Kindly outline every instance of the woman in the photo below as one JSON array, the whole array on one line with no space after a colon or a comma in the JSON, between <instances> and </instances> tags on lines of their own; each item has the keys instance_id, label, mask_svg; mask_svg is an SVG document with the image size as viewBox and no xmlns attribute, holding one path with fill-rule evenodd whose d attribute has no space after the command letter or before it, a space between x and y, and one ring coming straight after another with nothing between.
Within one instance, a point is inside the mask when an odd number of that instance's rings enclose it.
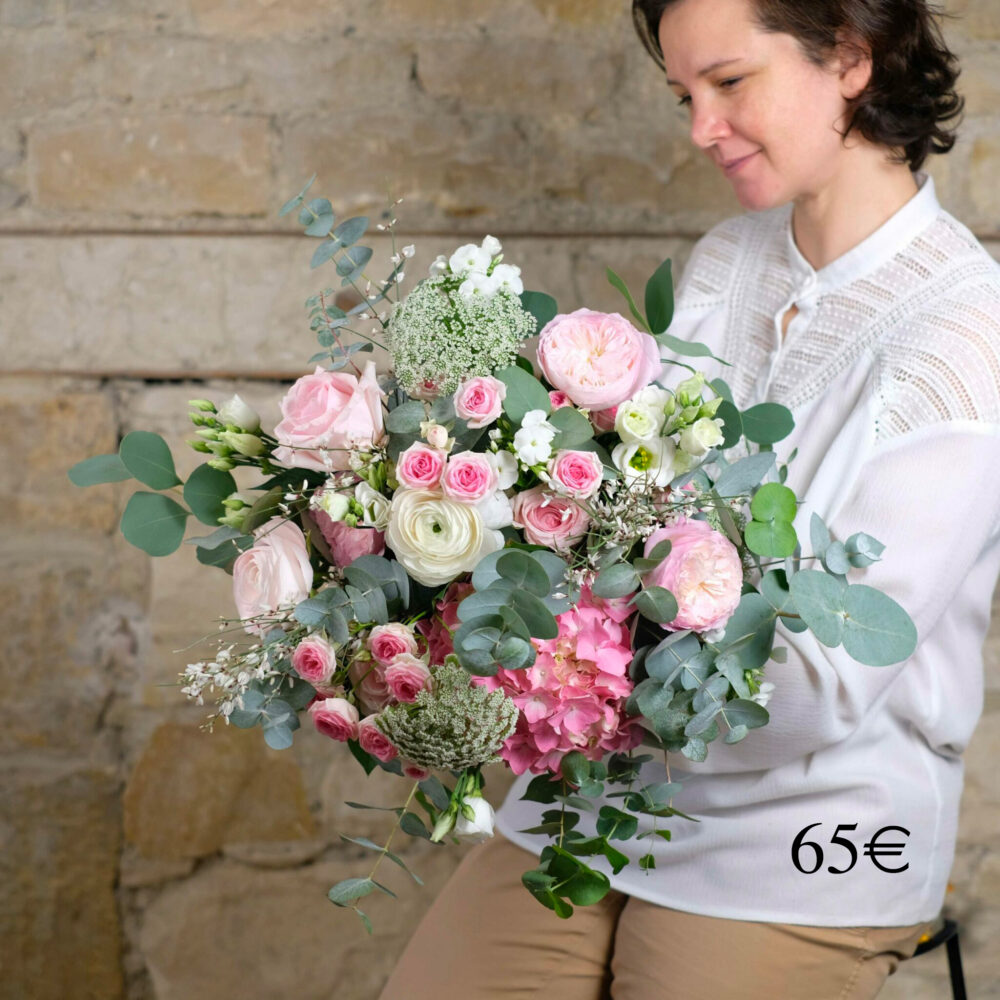
<instances>
[{"instance_id":1,"label":"woman","mask_svg":"<svg viewBox=\"0 0 1000 1000\"><path fill-rule=\"evenodd\" d=\"M518 881L546 840L521 831L537 823L540 805L519 801L530 774L517 780L496 819L500 836L470 852L429 911L382 994L383 1000L415 1000L460 992L466 998L546 996L550 1000L735 1000L874 997L900 960L909 956L941 908L954 853L965 749L982 709L982 647L1000 560L1000 270L968 231L938 205L932 180L920 170L930 152L947 152L955 140L946 125L960 112L955 65L924 0L633 0L636 27L690 117L691 139L728 178L748 214L722 223L698 242L683 276L672 333L705 342L734 367L707 369L728 379L740 407L771 399L793 409L797 430L780 446L783 457L798 447L787 481L803 501L796 525L807 540L811 513L819 512L839 540L864 529L886 545L884 560L848 576L886 591L908 610L918 629L919 647L907 663L876 669L778 625L788 659L768 664L771 722L735 746L714 742L704 764L670 758L672 777L685 785L675 804L702 822L674 821L671 842L655 844L656 870L642 873L635 862L612 879L612 893L563 922L530 898ZM663 776L663 765L650 763L647 780Z\"/></svg>"}]
</instances>

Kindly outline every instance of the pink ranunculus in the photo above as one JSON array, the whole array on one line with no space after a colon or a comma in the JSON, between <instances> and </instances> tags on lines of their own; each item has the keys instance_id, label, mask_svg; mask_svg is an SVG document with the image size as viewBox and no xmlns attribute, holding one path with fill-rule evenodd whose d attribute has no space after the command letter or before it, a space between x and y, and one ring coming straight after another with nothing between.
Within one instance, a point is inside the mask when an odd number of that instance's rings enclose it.
<instances>
[{"instance_id":1,"label":"pink ranunculus","mask_svg":"<svg viewBox=\"0 0 1000 1000\"><path fill-rule=\"evenodd\" d=\"M458 417L464 420L470 428L476 429L484 427L496 420L502 412L502 403L506 395L506 385L492 376L478 376L462 382L458 387L454 396L455 411Z\"/></svg>"},{"instance_id":2,"label":"pink ranunculus","mask_svg":"<svg viewBox=\"0 0 1000 1000\"><path fill-rule=\"evenodd\" d=\"M553 410L568 406L572 406L572 401L566 393L558 390L551 390L549 393L550 404Z\"/></svg>"},{"instance_id":3,"label":"pink ranunculus","mask_svg":"<svg viewBox=\"0 0 1000 1000\"><path fill-rule=\"evenodd\" d=\"M591 421L597 431L604 432L608 432L614 430L618 407L614 406L609 408L595 411L591 413Z\"/></svg>"},{"instance_id":4,"label":"pink ranunculus","mask_svg":"<svg viewBox=\"0 0 1000 1000\"><path fill-rule=\"evenodd\" d=\"M330 642L317 635L311 635L297 645L292 655L291 664L299 676L315 687L328 684L337 667L336 649Z\"/></svg>"},{"instance_id":5,"label":"pink ranunculus","mask_svg":"<svg viewBox=\"0 0 1000 1000\"><path fill-rule=\"evenodd\" d=\"M248 619L300 603L308 597L312 585L313 571L308 556L304 534L296 524L279 518L273 518L256 530L254 545L239 555L233 564L233 589L234 599L240 618ZM266 627L251 623L244 626L248 632L262 634Z\"/></svg>"},{"instance_id":6,"label":"pink ranunculus","mask_svg":"<svg viewBox=\"0 0 1000 1000\"><path fill-rule=\"evenodd\" d=\"M419 692L429 685L431 673L426 664L416 656L409 653L401 653L385 668L384 677L387 685L396 701L414 703Z\"/></svg>"},{"instance_id":7,"label":"pink ranunculus","mask_svg":"<svg viewBox=\"0 0 1000 1000\"><path fill-rule=\"evenodd\" d=\"M587 512L571 498L560 496L538 486L516 495L513 506L514 525L523 529L527 541L531 544L546 546L558 550L566 550L585 535L590 525L590 518Z\"/></svg>"},{"instance_id":8,"label":"pink ranunculus","mask_svg":"<svg viewBox=\"0 0 1000 1000\"><path fill-rule=\"evenodd\" d=\"M359 734L359 713L356 707L344 698L335 697L314 701L307 709L317 730L330 738L345 742L352 739L357 739Z\"/></svg>"},{"instance_id":9,"label":"pink ranunculus","mask_svg":"<svg viewBox=\"0 0 1000 1000\"><path fill-rule=\"evenodd\" d=\"M565 488L568 494L578 499L587 499L595 495L600 487L603 476L603 465L597 454L593 452L569 450L561 450L550 460L548 471L551 477Z\"/></svg>"},{"instance_id":10,"label":"pink ranunculus","mask_svg":"<svg viewBox=\"0 0 1000 1000\"><path fill-rule=\"evenodd\" d=\"M385 550L385 533L373 528L361 527L351 527L343 521L334 521L324 510L312 509L310 515L318 527L329 548L333 564L342 568L348 566L356 559L364 555L382 555Z\"/></svg>"},{"instance_id":11,"label":"pink ranunculus","mask_svg":"<svg viewBox=\"0 0 1000 1000\"><path fill-rule=\"evenodd\" d=\"M377 726L376 721L377 715L371 714L360 720L358 727L358 738L361 748L385 763L398 756L398 750L381 730Z\"/></svg>"},{"instance_id":12,"label":"pink ranunculus","mask_svg":"<svg viewBox=\"0 0 1000 1000\"><path fill-rule=\"evenodd\" d=\"M274 452L275 459L288 466L323 471L349 469L351 449L370 450L373 445L382 443L385 438L382 403L383 395L377 384L375 362L369 360L360 378L346 372L330 372L318 366L313 374L298 379L281 401L282 418L273 432L280 445Z\"/></svg>"},{"instance_id":13,"label":"pink ranunculus","mask_svg":"<svg viewBox=\"0 0 1000 1000\"><path fill-rule=\"evenodd\" d=\"M426 640L429 662L434 665L443 664L446 656L454 652L452 634L460 624L457 614L457 609L462 600L474 591L472 583L452 583L436 606L436 613L429 619L423 619L416 624L416 628Z\"/></svg>"},{"instance_id":14,"label":"pink ranunculus","mask_svg":"<svg viewBox=\"0 0 1000 1000\"><path fill-rule=\"evenodd\" d=\"M496 491L498 482L498 475L495 467L484 454L472 452L460 452L450 456L441 480L442 489L446 497L461 503L476 504Z\"/></svg>"},{"instance_id":15,"label":"pink ranunculus","mask_svg":"<svg viewBox=\"0 0 1000 1000\"><path fill-rule=\"evenodd\" d=\"M647 585L663 587L673 593L678 603L678 615L663 627L669 630L689 629L702 632L721 627L732 615L740 601L743 583L743 568L738 551L728 539L705 521L683 518L656 531L646 540L645 551L646 557L661 540L670 539L672 548L666 558L644 578Z\"/></svg>"},{"instance_id":16,"label":"pink ranunculus","mask_svg":"<svg viewBox=\"0 0 1000 1000\"><path fill-rule=\"evenodd\" d=\"M417 441L400 454L396 464L396 478L402 486L411 489L432 489L437 488L444 470L446 457L441 450Z\"/></svg>"},{"instance_id":17,"label":"pink ranunculus","mask_svg":"<svg viewBox=\"0 0 1000 1000\"><path fill-rule=\"evenodd\" d=\"M382 625L377 625L371 630L367 642L367 646L373 657L381 666L386 667L397 657L403 654L416 655L418 647L417 641L412 629L400 622L392 622Z\"/></svg>"},{"instance_id":18,"label":"pink ranunculus","mask_svg":"<svg viewBox=\"0 0 1000 1000\"><path fill-rule=\"evenodd\" d=\"M660 369L659 350L653 337L637 329L618 313L607 314L581 308L571 313L557 315L540 331L537 356L546 378L555 389L565 392L578 407L600 410L619 405L652 380Z\"/></svg>"},{"instance_id":19,"label":"pink ranunculus","mask_svg":"<svg viewBox=\"0 0 1000 1000\"><path fill-rule=\"evenodd\" d=\"M384 680L384 668L374 660L360 658L353 661L348 671L353 690L359 699L363 708L370 712L377 712L393 702L393 696Z\"/></svg>"}]
</instances>

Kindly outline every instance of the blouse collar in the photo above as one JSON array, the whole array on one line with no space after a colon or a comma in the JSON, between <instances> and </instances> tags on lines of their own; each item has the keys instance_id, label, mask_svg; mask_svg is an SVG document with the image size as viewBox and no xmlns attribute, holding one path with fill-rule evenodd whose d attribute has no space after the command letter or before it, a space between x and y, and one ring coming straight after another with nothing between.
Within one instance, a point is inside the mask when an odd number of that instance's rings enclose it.
<instances>
[{"instance_id":1,"label":"blouse collar","mask_svg":"<svg viewBox=\"0 0 1000 1000\"><path fill-rule=\"evenodd\" d=\"M913 175L920 190L878 229L860 243L818 271L806 260L795 243L792 224L792 209L789 205L785 228L785 237L790 267L794 283L801 290L819 294L837 289L873 271L907 245L935 219L941 208L937 197L933 178L921 170Z\"/></svg>"}]
</instances>

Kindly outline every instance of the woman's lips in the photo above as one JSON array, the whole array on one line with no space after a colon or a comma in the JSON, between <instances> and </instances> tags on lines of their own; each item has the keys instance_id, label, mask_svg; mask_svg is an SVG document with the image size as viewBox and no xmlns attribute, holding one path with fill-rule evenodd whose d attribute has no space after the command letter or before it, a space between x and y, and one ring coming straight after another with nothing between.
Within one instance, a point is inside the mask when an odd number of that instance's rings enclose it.
<instances>
[{"instance_id":1,"label":"woman's lips","mask_svg":"<svg viewBox=\"0 0 1000 1000\"><path fill-rule=\"evenodd\" d=\"M753 153L738 159L721 163L722 168L727 177L731 176L739 171L752 159L756 156L759 151Z\"/></svg>"}]
</instances>

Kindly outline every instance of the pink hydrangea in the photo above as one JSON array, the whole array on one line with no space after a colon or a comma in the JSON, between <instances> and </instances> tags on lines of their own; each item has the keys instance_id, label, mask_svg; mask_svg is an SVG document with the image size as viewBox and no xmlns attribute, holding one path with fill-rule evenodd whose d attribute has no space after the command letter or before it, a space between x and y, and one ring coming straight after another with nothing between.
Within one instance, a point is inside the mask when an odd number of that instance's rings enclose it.
<instances>
[{"instance_id":1,"label":"pink hydrangea","mask_svg":"<svg viewBox=\"0 0 1000 1000\"><path fill-rule=\"evenodd\" d=\"M538 655L533 666L516 672L500 669L494 677L473 677L473 682L493 689L502 688L521 710L516 729L499 752L515 774L557 772L564 754L576 750L595 761L612 752L626 751L640 744L643 733L637 718L625 716L624 703L634 687L627 671L633 655L627 621L634 611L622 601L601 601L585 590L576 606L558 616L559 634L555 640L533 640Z\"/></svg>"}]
</instances>

